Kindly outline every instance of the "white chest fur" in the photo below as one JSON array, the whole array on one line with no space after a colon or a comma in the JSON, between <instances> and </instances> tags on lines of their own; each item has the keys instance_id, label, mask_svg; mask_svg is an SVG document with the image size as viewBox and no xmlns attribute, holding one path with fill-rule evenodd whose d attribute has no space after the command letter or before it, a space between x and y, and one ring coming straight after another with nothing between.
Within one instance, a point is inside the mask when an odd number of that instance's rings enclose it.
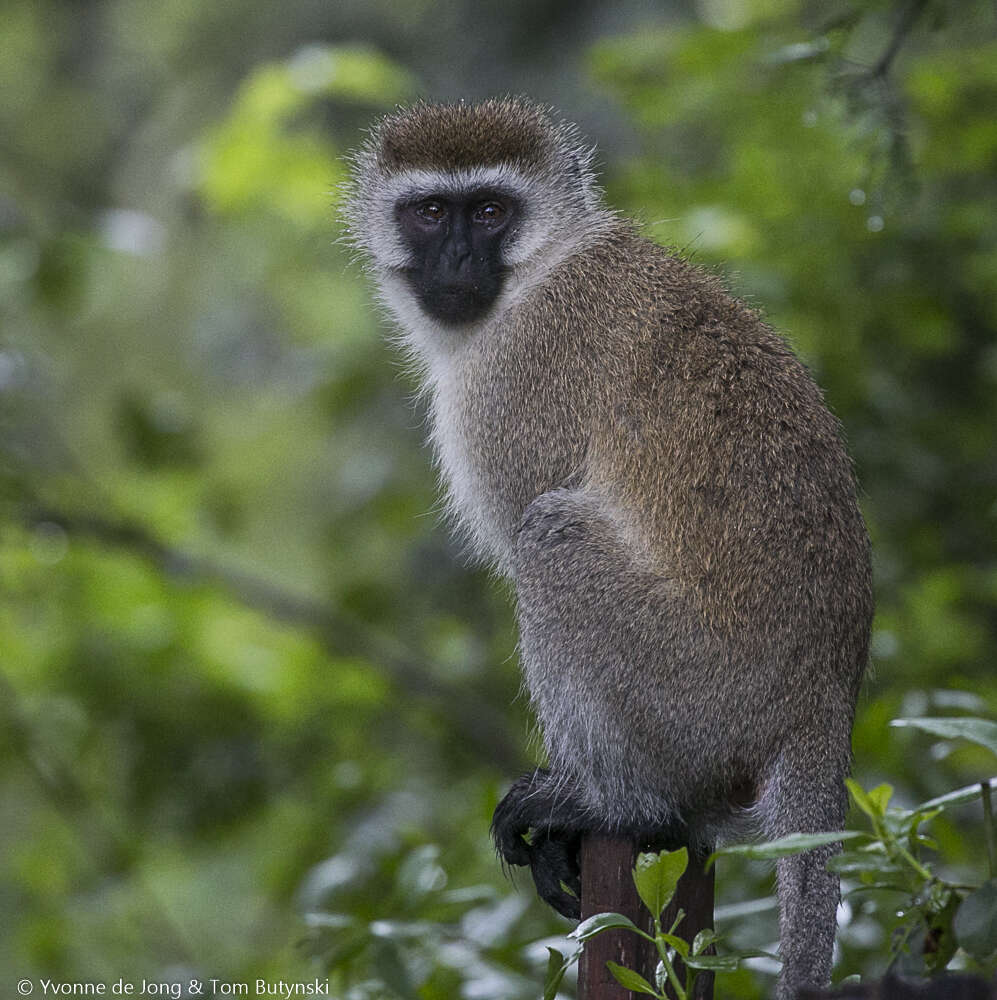
<instances>
[{"instance_id":1,"label":"white chest fur","mask_svg":"<svg viewBox=\"0 0 997 1000\"><path fill-rule=\"evenodd\" d=\"M477 556L496 563L504 571L511 560L512 539L502 530L497 512L498 498L492 496L476 459L465 429L471 426L471 418L466 409L462 366L457 362L432 381L431 438L445 491L447 513L466 537Z\"/></svg>"}]
</instances>

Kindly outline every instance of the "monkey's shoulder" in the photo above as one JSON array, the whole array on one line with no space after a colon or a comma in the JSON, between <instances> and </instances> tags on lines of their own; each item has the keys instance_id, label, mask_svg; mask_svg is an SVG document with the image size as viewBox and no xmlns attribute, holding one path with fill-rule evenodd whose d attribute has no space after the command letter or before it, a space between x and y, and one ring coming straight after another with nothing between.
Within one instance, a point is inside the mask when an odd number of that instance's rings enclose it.
<instances>
[{"instance_id":1,"label":"monkey's shoulder","mask_svg":"<svg viewBox=\"0 0 997 1000\"><path fill-rule=\"evenodd\" d=\"M588 455L605 461L615 476L622 462L635 480L673 466L676 489L688 476L701 483L727 484L731 490L746 489L751 481L768 504L773 485L813 481L825 497L828 488L850 497L853 478L839 422L825 404L821 389L784 339L751 308L729 293L716 276L640 236L632 227L622 225L565 262L548 283L546 294L562 298L561 329L544 330L541 315L556 315L554 305L538 310L533 339L559 341L566 355L588 356L580 368L601 373L591 378L588 402L593 419Z\"/></svg>"},{"instance_id":2,"label":"monkey's shoulder","mask_svg":"<svg viewBox=\"0 0 997 1000\"><path fill-rule=\"evenodd\" d=\"M659 383L664 377L726 393L742 388L756 393L771 385L774 391L805 396L816 403L820 393L784 338L767 325L757 311L730 293L717 276L640 235L631 224L620 222L565 260L554 270L522 317L536 337L556 339L562 348L571 349L573 343L599 356L613 373L631 371Z\"/></svg>"}]
</instances>

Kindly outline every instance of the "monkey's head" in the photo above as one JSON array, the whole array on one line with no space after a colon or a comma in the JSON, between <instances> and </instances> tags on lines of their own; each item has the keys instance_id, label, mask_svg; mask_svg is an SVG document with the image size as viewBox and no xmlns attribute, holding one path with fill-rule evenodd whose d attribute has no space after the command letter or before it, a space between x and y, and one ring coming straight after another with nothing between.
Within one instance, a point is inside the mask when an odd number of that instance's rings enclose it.
<instances>
[{"instance_id":1,"label":"monkey's head","mask_svg":"<svg viewBox=\"0 0 997 1000\"><path fill-rule=\"evenodd\" d=\"M351 240L373 267L385 300L408 327L413 327L413 311L437 325L460 328L483 320L541 262L551 263L575 247L605 214L591 168L592 149L584 145L574 127L555 120L546 109L522 99L504 99L475 104L419 104L387 116L374 126L367 142L352 158L352 178L345 213Z\"/></svg>"}]
</instances>

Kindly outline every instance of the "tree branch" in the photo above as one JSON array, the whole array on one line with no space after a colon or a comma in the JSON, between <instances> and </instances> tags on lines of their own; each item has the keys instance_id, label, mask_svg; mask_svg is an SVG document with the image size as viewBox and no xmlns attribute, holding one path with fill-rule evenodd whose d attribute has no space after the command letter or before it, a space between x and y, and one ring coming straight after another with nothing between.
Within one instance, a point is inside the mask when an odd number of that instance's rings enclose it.
<instances>
[{"instance_id":1,"label":"tree branch","mask_svg":"<svg viewBox=\"0 0 997 1000\"><path fill-rule=\"evenodd\" d=\"M875 79L881 79L887 76L896 57L906 41L910 33L927 6L928 0L911 0L900 18L889 43L883 53L870 70L869 75Z\"/></svg>"}]
</instances>

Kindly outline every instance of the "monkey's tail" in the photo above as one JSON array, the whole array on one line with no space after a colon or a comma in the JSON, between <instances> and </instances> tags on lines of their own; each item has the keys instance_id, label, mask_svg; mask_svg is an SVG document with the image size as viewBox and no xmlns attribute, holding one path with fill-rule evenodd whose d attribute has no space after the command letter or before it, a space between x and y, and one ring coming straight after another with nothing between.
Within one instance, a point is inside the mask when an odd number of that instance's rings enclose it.
<instances>
[{"instance_id":1,"label":"monkey's tail","mask_svg":"<svg viewBox=\"0 0 997 1000\"><path fill-rule=\"evenodd\" d=\"M830 859L842 849L838 842L777 861L777 872L780 913L780 952L783 964L775 1000L791 1000L801 987L823 987L830 983L840 890L839 877L826 869ZM795 833L837 832L843 828L847 802L844 781L849 769L850 757L847 738L834 742L825 734L808 734L783 747L765 781L756 807L766 837L773 840Z\"/></svg>"}]
</instances>

